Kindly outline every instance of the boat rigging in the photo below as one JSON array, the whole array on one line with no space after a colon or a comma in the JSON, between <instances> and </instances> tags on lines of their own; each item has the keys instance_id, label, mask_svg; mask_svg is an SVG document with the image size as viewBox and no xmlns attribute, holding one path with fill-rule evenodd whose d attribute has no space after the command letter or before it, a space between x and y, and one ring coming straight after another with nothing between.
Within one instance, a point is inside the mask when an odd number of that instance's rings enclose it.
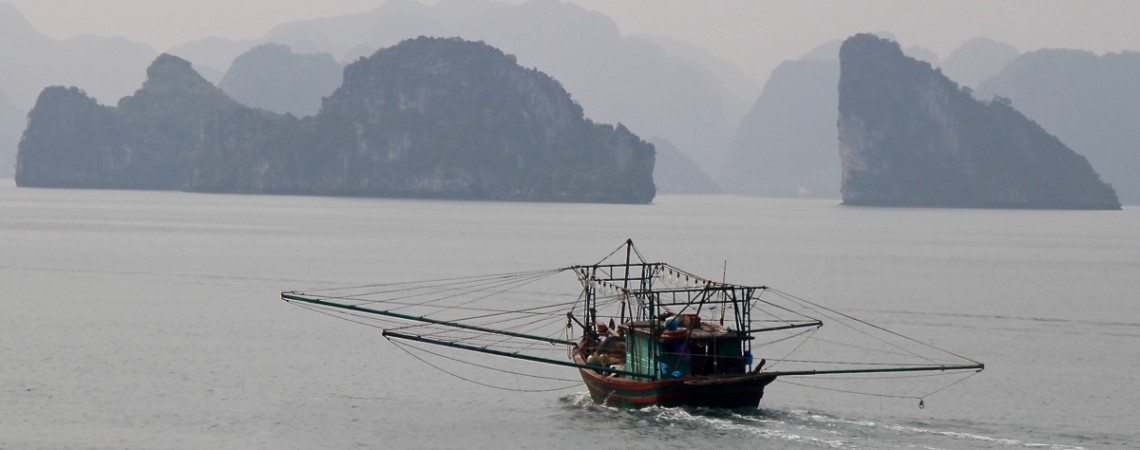
<instances>
[{"instance_id":1,"label":"boat rigging","mask_svg":"<svg viewBox=\"0 0 1140 450\"><path fill-rule=\"evenodd\" d=\"M280 296L286 302L379 328L388 340L457 349L481 355L481 368L497 357L575 369L596 403L623 407L664 406L757 407L767 385L779 379L843 375L956 374L981 372L983 364L764 285L744 285L710 280L669 264L645 260L630 239L597 263L546 270L418 282L406 282L317 291L287 291ZM854 339L815 336L825 323L822 317L870 344L859 343ZM575 293L548 286L555 275L574 274L581 288ZM841 350L823 353L827 359L796 357L820 343L833 344Z\"/></svg>"}]
</instances>

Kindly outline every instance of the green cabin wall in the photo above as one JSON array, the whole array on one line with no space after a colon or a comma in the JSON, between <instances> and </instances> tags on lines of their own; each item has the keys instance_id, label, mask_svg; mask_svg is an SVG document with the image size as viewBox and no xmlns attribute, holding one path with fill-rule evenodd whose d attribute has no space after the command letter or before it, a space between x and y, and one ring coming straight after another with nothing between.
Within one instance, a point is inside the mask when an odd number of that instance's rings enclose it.
<instances>
[{"instance_id":1,"label":"green cabin wall","mask_svg":"<svg viewBox=\"0 0 1140 450\"><path fill-rule=\"evenodd\" d=\"M715 360L717 369L715 373L726 373L743 372L744 366L742 361L743 355L742 341L737 337L705 340L711 348L708 356L693 353L691 342L684 340L670 340L658 341L656 345L651 346L650 337L639 333L627 333L626 338L626 370L635 373L664 378L671 378L675 372L680 372L680 376L692 375L694 358L700 362ZM680 349L676 346L683 345L687 348ZM650 348L657 352L651 354Z\"/></svg>"}]
</instances>

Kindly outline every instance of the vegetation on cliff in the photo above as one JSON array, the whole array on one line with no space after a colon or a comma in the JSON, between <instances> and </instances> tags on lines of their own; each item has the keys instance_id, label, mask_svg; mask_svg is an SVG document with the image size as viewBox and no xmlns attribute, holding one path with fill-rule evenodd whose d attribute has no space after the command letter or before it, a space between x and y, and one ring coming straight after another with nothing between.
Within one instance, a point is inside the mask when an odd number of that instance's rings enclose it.
<instances>
[{"instance_id":1,"label":"vegetation on cliff","mask_svg":"<svg viewBox=\"0 0 1140 450\"><path fill-rule=\"evenodd\" d=\"M897 43L864 33L845 40L840 53L839 106L839 137L842 160L842 191L844 203L851 205L1073 209L1120 209L1120 204L1113 189L1103 182L1085 159L1010 106L1007 100L980 102L927 63L904 56Z\"/></svg>"},{"instance_id":2,"label":"vegetation on cliff","mask_svg":"<svg viewBox=\"0 0 1140 450\"><path fill-rule=\"evenodd\" d=\"M379 51L346 67L343 85L326 100L320 113L307 119L280 118L245 111L219 116L208 125L201 144L200 165L189 187L194 190L345 195L645 203L656 195L652 179L654 148L623 127L591 123L557 81L536 70L521 68L513 58L485 44L460 40L421 37Z\"/></svg>"},{"instance_id":3,"label":"vegetation on cliff","mask_svg":"<svg viewBox=\"0 0 1140 450\"><path fill-rule=\"evenodd\" d=\"M168 55L161 55L147 68L147 79L143 86L131 96L122 98L116 108L103 106L77 88L49 87L42 92L29 116L28 125L19 146L16 181L19 186L48 187L140 189L180 189L185 185L203 121L209 116L240 106L196 73L187 61Z\"/></svg>"},{"instance_id":4,"label":"vegetation on cliff","mask_svg":"<svg viewBox=\"0 0 1140 450\"><path fill-rule=\"evenodd\" d=\"M751 76L695 47L638 36L624 35L612 18L570 2L554 1L503 2L498 0L465 0L432 2L398 1L377 2L377 7L365 12L281 24L262 36L253 39L226 42L215 38L185 45L172 50L197 64L225 69L236 56L258 44L272 42L288 45L294 52L324 52L348 62L416 36L457 36L472 41L482 41L516 57L523 67L536 67L559 81L595 122L621 123L640 136L666 138L711 174L720 170L732 131L760 89Z\"/></svg>"},{"instance_id":5,"label":"vegetation on cliff","mask_svg":"<svg viewBox=\"0 0 1140 450\"><path fill-rule=\"evenodd\" d=\"M326 99L318 115L302 118L241 106L199 76L186 61L164 54L150 67L144 87L112 108L102 106L75 88L49 88L41 95L20 148L17 183L26 186L180 189L220 192L642 203L653 200L654 148L623 127L592 123L557 81L534 69L521 68L512 57L484 44L457 39L417 38L375 53L346 67L342 86Z\"/></svg>"}]
</instances>

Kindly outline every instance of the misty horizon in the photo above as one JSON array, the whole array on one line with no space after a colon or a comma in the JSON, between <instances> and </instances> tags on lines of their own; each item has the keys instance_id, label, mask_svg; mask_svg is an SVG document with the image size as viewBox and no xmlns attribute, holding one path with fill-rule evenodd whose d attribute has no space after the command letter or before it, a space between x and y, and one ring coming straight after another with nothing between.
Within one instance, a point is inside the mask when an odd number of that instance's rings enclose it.
<instances>
[{"instance_id":1,"label":"misty horizon","mask_svg":"<svg viewBox=\"0 0 1140 450\"><path fill-rule=\"evenodd\" d=\"M689 2L572 0L567 2L611 18L625 37L645 35L678 40L694 46L732 64L761 85L780 61L794 60L822 44L861 32L886 33L906 47L919 46L944 58L963 43L978 36L1009 44L1024 52L1048 48L1082 49L1100 54L1140 49L1140 31L1131 25L1140 14L1139 4L1123 1L1089 3L1060 1L1015 1L998 3L981 1L891 2L800 2L796 3L727 1L710 6ZM185 44L216 37L232 40L254 39L285 23L368 12L391 2L368 0L346 0L285 5L263 0L222 1L216 0L192 2L167 0L128 4L107 0L9 0L5 2L18 8L36 30L56 40L85 35L119 37L145 44L160 53ZM526 1L510 0L502 3L521 4ZM431 5L443 2L417 2Z\"/></svg>"}]
</instances>

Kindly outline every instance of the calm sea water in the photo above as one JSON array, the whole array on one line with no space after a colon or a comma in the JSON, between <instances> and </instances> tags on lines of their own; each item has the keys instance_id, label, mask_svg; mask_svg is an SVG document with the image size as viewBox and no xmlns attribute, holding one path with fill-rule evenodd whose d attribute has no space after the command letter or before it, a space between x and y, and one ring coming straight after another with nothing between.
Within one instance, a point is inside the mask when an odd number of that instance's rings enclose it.
<instances>
[{"instance_id":1,"label":"calm sea water","mask_svg":"<svg viewBox=\"0 0 1140 450\"><path fill-rule=\"evenodd\" d=\"M647 206L502 203L215 195L163 192L28 190L0 180L0 448L234 448L750 448L1135 448L1140 440L1140 209L1104 212L846 208L832 201L666 196ZM923 410L913 401L841 394L777 382L769 387L761 408L754 411L659 409L624 411L591 405L581 385L543 393L508 392L465 382L417 361L374 331L279 302L280 290L553 268L595 261L631 237L649 259L670 261L696 272L718 275L726 268L729 281L772 285L987 363L987 371L927 399ZM573 370L553 368L552 373L573 379Z\"/></svg>"}]
</instances>

